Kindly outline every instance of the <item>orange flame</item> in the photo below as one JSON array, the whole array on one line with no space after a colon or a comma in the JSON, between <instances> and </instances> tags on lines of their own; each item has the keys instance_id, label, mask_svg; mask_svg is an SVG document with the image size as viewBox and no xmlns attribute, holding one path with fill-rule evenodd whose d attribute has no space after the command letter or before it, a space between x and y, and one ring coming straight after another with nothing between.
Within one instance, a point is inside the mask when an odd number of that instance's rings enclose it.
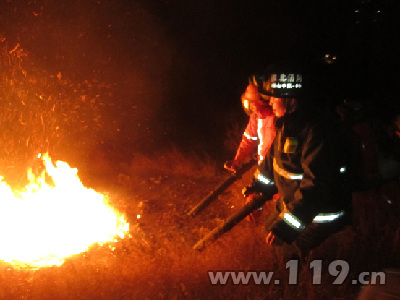
<instances>
[{"instance_id":1,"label":"orange flame","mask_svg":"<svg viewBox=\"0 0 400 300\"><path fill-rule=\"evenodd\" d=\"M91 189L85 188L78 177L76 168L70 168L67 163L58 160L54 166L49 156L45 154L42 158L46 170L39 176L34 176L31 169L28 172L29 183L24 190L16 192L0 177L0 260L10 263L16 267L24 267L37 268L47 266L61 265L68 256L84 252L93 244L97 243L101 245L107 242L116 241L116 237L123 238L129 234L129 225L126 221L124 216L118 213L107 205L107 197ZM46 173L52 178L54 184L50 185L45 181Z\"/></svg>"}]
</instances>

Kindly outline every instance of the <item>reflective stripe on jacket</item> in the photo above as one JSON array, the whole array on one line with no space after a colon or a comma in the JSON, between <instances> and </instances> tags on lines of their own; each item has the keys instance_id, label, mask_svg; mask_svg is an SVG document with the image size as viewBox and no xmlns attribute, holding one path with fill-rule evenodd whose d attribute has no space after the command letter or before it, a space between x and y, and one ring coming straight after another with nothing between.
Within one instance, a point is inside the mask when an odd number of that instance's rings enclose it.
<instances>
[{"instance_id":1,"label":"reflective stripe on jacket","mask_svg":"<svg viewBox=\"0 0 400 300\"><path fill-rule=\"evenodd\" d=\"M276 124L277 130L276 138L269 154L260 167L260 182L272 184L278 189L285 209L280 216L281 221L286 223L290 227L299 231L312 222L333 222L342 216L351 204L351 194L346 182L346 167L348 156L348 151L338 121L332 117L322 116L319 112L304 110L292 113L279 119ZM292 237L296 235L291 233Z\"/></svg>"}]
</instances>

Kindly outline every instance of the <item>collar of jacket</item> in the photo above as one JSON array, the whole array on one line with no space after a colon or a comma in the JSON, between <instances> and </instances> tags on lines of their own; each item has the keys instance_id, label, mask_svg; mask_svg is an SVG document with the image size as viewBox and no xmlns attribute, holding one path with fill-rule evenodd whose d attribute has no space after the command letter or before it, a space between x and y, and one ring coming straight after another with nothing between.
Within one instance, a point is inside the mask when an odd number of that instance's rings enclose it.
<instances>
[{"instance_id":1,"label":"collar of jacket","mask_svg":"<svg viewBox=\"0 0 400 300\"><path fill-rule=\"evenodd\" d=\"M291 123L296 120L305 118L310 119L312 119L316 117L321 114L321 112L317 107L310 105L305 105L300 107L291 113L285 115L277 119L275 123L275 127L278 129L282 128L283 125L288 122Z\"/></svg>"},{"instance_id":2,"label":"collar of jacket","mask_svg":"<svg viewBox=\"0 0 400 300\"><path fill-rule=\"evenodd\" d=\"M257 118L260 119L264 119L268 117L273 115L273 112L271 107L269 106L265 106L263 107L257 111Z\"/></svg>"},{"instance_id":3,"label":"collar of jacket","mask_svg":"<svg viewBox=\"0 0 400 300\"><path fill-rule=\"evenodd\" d=\"M296 119L302 111L301 110L297 110L291 113L285 115L281 117L276 120L276 124L275 125L277 129L278 129L282 128L285 123L289 121L290 122Z\"/></svg>"}]
</instances>

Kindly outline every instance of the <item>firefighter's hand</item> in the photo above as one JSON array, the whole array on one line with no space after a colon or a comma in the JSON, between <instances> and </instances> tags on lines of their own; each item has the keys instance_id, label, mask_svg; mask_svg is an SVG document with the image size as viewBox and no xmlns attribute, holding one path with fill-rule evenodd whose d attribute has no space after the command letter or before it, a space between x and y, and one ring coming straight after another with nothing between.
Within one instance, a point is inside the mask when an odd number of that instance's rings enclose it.
<instances>
[{"instance_id":1,"label":"firefighter's hand","mask_svg":"<svg viewBox=\"0 0 400 300\"><path fill-rule=\"evenodd\" d=\"M235 160L229 160L224 163L224 168L234 173L236 173L237 170L239 165Z\"/></svg>"},{"instance_id":2,"label":"firefighter's hand","mask_svg":"<svg viewBox=\"0 0 400 300\"><path fill-rule=\"evenodd\" d=\"M271 231L270 231L267 236L266 238L266 242L268 245L275 246L279 246L283 245L284 241L277 236Z\"/></svg>"},{"instance_id":3,"label":"firefighter's hand","mask_svg":"<svg viewBox=\"0 0 400 300\"><path fill-rule=\"evenodd\" d=\"M256 225L261 225L263 213L263 209L264 208L260 207L249 214L246 218L247 221L251 222ZM252 202L255 196L256 198L257 194L252 194L246 198L246 204Z\"/></svg>"},{"instance_id":4,"label":"firefighter's hand","mask_svg":"<svg viewBox=\"0 0 400 300\"><path fill-rule=\"evenodd\" d=\"M242 193L244 197L247 197L253 194L257 194L258 195L262 193L262 189L258 183L253 179L253 181L251 185L249 186L247 186L242 189Z\"/></svg>"},{"instance_id":5,"label":"firefighter's hand","mask_svg":"<svg viewBox=\"0 0 400 300\"><path fill-rule=\"evenodd\" d=\"M245 197L249 197L251 195L256 193L256 192L253 186L247 186L243 188L242 191L242 195Z\"/></svg>"}]
</instances>

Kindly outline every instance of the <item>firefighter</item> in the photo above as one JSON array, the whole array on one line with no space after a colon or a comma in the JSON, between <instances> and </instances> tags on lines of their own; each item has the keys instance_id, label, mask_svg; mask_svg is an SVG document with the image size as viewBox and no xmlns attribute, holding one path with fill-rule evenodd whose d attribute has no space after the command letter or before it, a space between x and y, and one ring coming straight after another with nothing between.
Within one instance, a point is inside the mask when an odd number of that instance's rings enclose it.
<instances>
[{"instance_id":1,"label":"firefighter","mask_svg":"<svg viewBox=\"0 0 400 300\"><path fill-rule=\"evenodd\" d=\"M297 249L299 256L303 257L328 237L343 228L349 223L351 212L351 193L346 180L348 152L338 118L325 112L319 105L324 100L313 97L313 84L318 84L318 79L314 79L296 66L289 63L271 66L263 79L263 92L270 96L270 103L277 120L275 124L277 130L276 137L268 155L258 169L252 186L244 190L244 194L258 192L270 200L278 191L280 195L276 203L276 211L270 213L266 223L267 238L267 244L279 246L288 245Z\"/></svg>"},{"instance_id":2,"label":"firefighter","mask_svg":"<svg viewBox=\"0 0 400 300\"><path fill-rule=\"evenodd\" d=\"M245 159L250 156L250 155L257 146L257 160L260 165L271 145L275 136L274 117L271 107L268 102L260 92L254 75L250 80L250 82L241 98L243 107L246 113L250 116L249 121L243 135L235 156L233 160L225 162L224 167L230 171L235 172Z\"/></svg>"},{"instance_id":3,"label":"firefighter","mask_svg":"<svg viewBox=\"0 0 400 300\"><path fill-rule=\"evenodd\" d=\"M260 85L259 75L254 75L249 79L250 83L247 87L245 92L241 98L243 107L245 111L250 117L248 124L243 134L241 142L238 148L234 159L225 163L224 166L228 171L236 172L237 169L246 158L250 156L254 149L257 147L257 161L259 165L262 162L271 146L276 133L276 130L274 125L275 119L272 109L268 101L269 97L260 93L262 89ZM258 224L263 212L262 213L263 207L261 207L249 215L246 219L257 224ZM250 193L246 196L246 202L250 202L256 194Z\"/></svg>"}]
</instances>

